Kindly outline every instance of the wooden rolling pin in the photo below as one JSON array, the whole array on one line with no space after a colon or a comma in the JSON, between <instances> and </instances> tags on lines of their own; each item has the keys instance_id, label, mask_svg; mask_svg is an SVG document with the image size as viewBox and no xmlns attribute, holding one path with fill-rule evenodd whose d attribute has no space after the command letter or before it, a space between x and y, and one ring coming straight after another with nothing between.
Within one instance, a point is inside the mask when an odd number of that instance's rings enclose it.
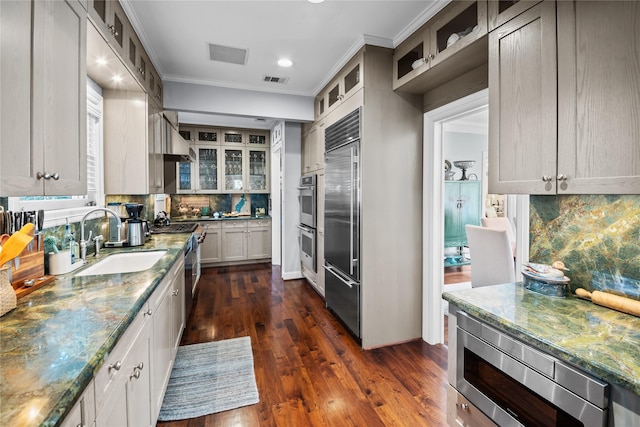
<instances>
[{"instance_id":1,"label":"wooden rolling pin","mask_svg":"<svg viewBox=\"0 0 640 427\"><path fill-rule=\"evenodd\" d=\"M599 291L590 292L582 288L578 288L576 291L576 295L580 297L590 299L593 303L635 316L640 317L640 301Z\"/></svg>"}]
</instances>

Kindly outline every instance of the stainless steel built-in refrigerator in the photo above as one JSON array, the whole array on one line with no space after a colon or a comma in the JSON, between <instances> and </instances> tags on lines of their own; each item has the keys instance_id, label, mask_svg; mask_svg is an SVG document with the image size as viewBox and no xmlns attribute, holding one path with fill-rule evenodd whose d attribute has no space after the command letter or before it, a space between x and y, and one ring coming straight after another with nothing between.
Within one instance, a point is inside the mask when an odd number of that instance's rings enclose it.
<instances>
[{"instance_id":1,"label":"stainless steel built-in refrigerator","mask_svg":"<svg viewBox=\"0 0 640 427\"><path fill-rule=\"evenodd\" d=\"M360 305L361 301L360 266L360 169L359 165L360 143L360 109L357 109L325 130L325 262L325 292L326 306L339 317L355 336L361 337Z\"/></svg>"}]
</instances>

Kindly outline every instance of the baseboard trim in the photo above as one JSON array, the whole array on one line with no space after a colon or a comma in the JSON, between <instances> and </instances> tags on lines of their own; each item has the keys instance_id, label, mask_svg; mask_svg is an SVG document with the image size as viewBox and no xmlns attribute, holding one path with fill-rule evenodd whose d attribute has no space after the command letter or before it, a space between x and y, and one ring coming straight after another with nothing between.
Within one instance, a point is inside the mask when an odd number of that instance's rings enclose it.
<instances>
[{"instance_id":1,"label":"baseboard trim","mask_svg":"<svg viewBox=\"0 0 640 427\"><path fill-rule=\"evenodd\" d=\"M301 271L295 271L291 272L282 272L282 279L285 280L289 280L300 279L304 277Z\"/></svg>"}]
</instances>

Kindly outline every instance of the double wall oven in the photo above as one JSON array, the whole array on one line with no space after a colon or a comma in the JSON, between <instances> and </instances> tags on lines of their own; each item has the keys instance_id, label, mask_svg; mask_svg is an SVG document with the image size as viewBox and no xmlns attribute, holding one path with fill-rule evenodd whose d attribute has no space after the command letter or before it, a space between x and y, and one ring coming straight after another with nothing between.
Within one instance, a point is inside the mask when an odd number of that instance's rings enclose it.
<instances>
[{"instance_id":1,"label":"double wall oven","mask_svg":"<svg viewBox=\"0 0 640 427\"><path fill-rule=\"evenodd\" d=\"M314 174L301 177L299 189L300 213L300 223L298 227L300 231L300 257L304 266L313 272L317 272L316 253L316 195L316 189L317 175Z\"/></svg>"},{"instance_id":2,"label":"double wall oven","mask_svg":"<svg viewBox=\"0 0 640 427\"><path fill-rule=\"evenodd\" d=\"M609 385L575 367L489 326L466 313L450 305L450 312L455 313L457 326L455 330L455 346L448 349L455 354L449 365L454 371L450 375L450 382L460 394L499 426L592 427L606 427L609 401ZM470 411L463 403L463 410Z\"/></svg>"}]
</instances>

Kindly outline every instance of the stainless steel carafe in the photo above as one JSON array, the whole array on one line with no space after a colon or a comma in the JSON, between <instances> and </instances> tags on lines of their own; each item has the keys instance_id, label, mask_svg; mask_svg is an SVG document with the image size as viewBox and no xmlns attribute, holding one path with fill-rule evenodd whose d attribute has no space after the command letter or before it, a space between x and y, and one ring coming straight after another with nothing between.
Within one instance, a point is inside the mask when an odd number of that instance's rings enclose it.
<instances>
[{"instance_id":1,"label":"stainless steel carafe","mask_svg":"<svg viewBox=\"0 0 640 427\"><path fill-rule=\"evenodd\" d=\"M145 221L137 219L128 219L126 222L128 245L131 246L139 246L144 244L146 240Z\"/></svg>"}]
</instances>

